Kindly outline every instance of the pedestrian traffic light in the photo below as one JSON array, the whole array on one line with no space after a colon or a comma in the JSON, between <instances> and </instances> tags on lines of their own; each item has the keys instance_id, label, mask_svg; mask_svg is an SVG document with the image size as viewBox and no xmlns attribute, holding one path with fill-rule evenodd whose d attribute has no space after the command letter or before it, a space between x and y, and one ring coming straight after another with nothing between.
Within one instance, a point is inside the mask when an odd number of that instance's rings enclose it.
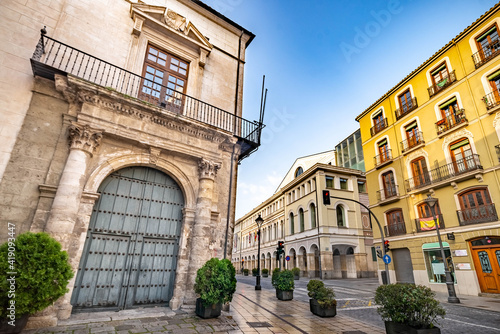
<instances>
[{"instance_id":1,"label":"pedestrian traffic light","mask_svg":"<svg viewBox=\"0 0 500 334\"><path fill-rule=\"evenodd\" d=\"M385 253L388 253L390 250L389 240L385 240L384 243L384 249Z\"/></svg>"},{"instance_id":2,"label":"pedestrian traffic light","mask_svg":"<svg viewBox=\"0 0 500 334\"><path fill-rule=\"evenodd\" d=\"M330 194L328 190L323 190L323 204L325 205L329 205L331 204L330 199Z\"/></svg>"}]
</instances>

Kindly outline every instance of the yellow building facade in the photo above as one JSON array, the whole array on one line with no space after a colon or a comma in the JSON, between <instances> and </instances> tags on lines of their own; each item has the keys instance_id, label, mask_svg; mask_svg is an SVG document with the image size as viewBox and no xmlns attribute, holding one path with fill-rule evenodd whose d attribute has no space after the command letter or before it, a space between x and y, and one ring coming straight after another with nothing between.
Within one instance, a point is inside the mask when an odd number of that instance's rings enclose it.
<instances>
[{"instance_id":1,"label":"yellow building facade","mask_svg":"<svg viewBox=\"0 0 500 334\"><path fill-rule=\"evenodd\" d=\"M392 261L389 265L391 282L412 282L426 285L437 291L447 291L444 273L446 264L455 280L455 288L458 294L473 295L484 293L500 294L500 224L495 204L500 201L500 23L500 4L497 4L438 51L356 118L360 125L365 161L370 207L383 226L385 237L389 242ZM446 260L441 255L432 210L425 201L428 195L438 200L434 210L442 237ZM380 231L374 227L375 244L381 245ZM379 271L384 269L383 261L379 261Z\"/></svg>"}]
</instances>

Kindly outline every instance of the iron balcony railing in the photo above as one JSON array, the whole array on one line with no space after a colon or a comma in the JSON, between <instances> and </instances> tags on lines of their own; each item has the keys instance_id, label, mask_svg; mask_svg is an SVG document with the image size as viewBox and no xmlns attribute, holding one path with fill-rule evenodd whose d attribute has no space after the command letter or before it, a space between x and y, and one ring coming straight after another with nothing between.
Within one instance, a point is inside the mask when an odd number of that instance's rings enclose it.
<instances>
[{"instance_id":1,"label":"iron balcony railing","mask_svg":"<svg viewBox=\"0 0 500 334\"><path fill-rule=\"evenodd\" d=\"M483 96L483 100L486 106L486 109L489 110L499 105L500 105L500 92L496 91Z\"/></svg>"},{"instance_id":2,"label":"iron balcony railing","mask_svg":"<svg viewBox=\"0 0 500 334\"><path fill-rule=\"evenodd\" d=\"M43 32L31 60L34 74L53 79L55 73L70 74L124 95L128 97L132 97L163 109L185 117L214 127L229 132L256 147L260 145L260 134L263 127L261 123L247 120L171 88L163 85L152 78L140 76L122 68L116 66L47 36Z\"/></svg>"},{"instance_id":3,"label":"iron balcony railing","mask_svg":"<svg viewBox=\"0 0 500 334\"><path fill-rule=\"evenodd\" d=\"M408 114L412 111L416 109L418 106L416 97L407 102L407 103L401 106L400 108L396 109L395 113L397 120L401 119L403 117Z\"/></svg>"},{"instance_id":4,"label":"iron balcony railing","mask_svg":"<svg viewBox=\"0 0 500 334\"><path fill-rule=\"evenodd\" d=\"M475 64L476 69L480 67L495 57L499 54L500 54L500 40L496 39L479 49L479 51L473 54L472 57Z\"/></svg>"},{"instance_id":5,"label":"iron balcony railing","mask_svg":"<svg viewBox=\"0 0 500 334\"><path fill-rule=\"evenodd\" d=\"M434 84L429 87L428 88L429 97L431 97L452 84L452 83L456 81L455 69L453 71L449 73L449 75L445 77L440 81L439 82Z\"/></svg>"},{"instance_id":6,"label":"iron balcony railing","mask_svg":"<svg viewBox=\"0 0 500 334\"><path fill-rule=\"evenodd\" d=\"M422 222L434 217L429 217L427 218L416 218L415 221L416 231L419 232L425 232L431 230L435 230L435 226L429 228L427 224L426 224ZM442 213L437 215L439 229L443 229L446 227L445 226Z\"/></svg>"},{"instance_id":7,"label":"iron balcony railing","mask_svg":"<svg viewBox=\"0 0 500 334\"><path fill-rule=\"evenodd\" d=\"M439 135L446 132L451 129L461 124L466 123L469 121L466 117L465 111L464 109L460 109L456 111L455 111L453 115L448 116L442 119L435 123L436 129L437 134Z\"/></svg>"},{"instance_id":8,"label":"iron balcony railing","mask_svg":"<svg viewBox=\"0 0 500 334\"><path fill-rule=\"evenodd\" d=\"M399 192L398 185L393 185L388 187L387 187L376 192L377 197L377 201L380 202L393 198L397 197L399 196Z\"/></svg>"},{"instance_id":9,"label":"iron balcony railing","mask_svg":"<svg viewBox=\"0 0 500 334\"><path fill-rule=\"evenodd\" d=\"M387 162L392 160L392 149L389 149L384 152L374 157L374 163L376 167L377 167Z\"/></svg>"},{"instance_id":10,"label":"iron balcony railing","mask_svg":"<svg viewBox=\"0 0 500 334\"><path fill-rule=\"evenodd\" d=\"M378 133L380 132L388 126L387 118L385 118L380 121L380 122L377 123L371 128L370 129L371 136L373 136Z\"/></svg>"},{"instance_id":11,"label":"iron balcony railing","mask_svg":"<svg viewBox=\"0 0 500 334\"><path fill-rule=\"evenodd\" d=\"M399 222L397 223L391 224L384 226L385 233L386 237L393 236L401 235L405 235L406 233L406 227L404 222Z\"/></svg>"},{"instance_id":12,"label":"iron balcony railing","mask_svg":"<svg viewBox=\"0 0 500 334\"><path fill-rule=\"evenodd\" d=\"M496 211L495 206L492 202L492 204L487 204L466 209L462 210L457 210L457 214L460 225L465 225L481 223L488 222L493 222L498 220L497 212Z\"/></svg>"},{"instance_id":13,"label":"iron balcony railing","mask_svg":"<svg viewBox=\"0 0 500 334\"><path fill-rule=\"evenodd\" d=\"M499 163L500 161L500 144L498 145L496 145L495 148L496 153Z\"/></svg>"},{"instance_id":14,"label":"iron balcony railing","mask_svg":"<svg viewBox=\"0 0 500 334\"><path fill-rule=\"evenodd\" d=\"M403 153L415 147L425 143L423 136L423 133L420 131L416 131L413 136L400 142L401 149L402 153Z\"/></svg>"},{"instance_id":15,"label":"iron balcony railing","mask_svg":"<svg viewBox=\"0 0 500 334\"><path fill-rule=\"evenodd\" d=\"M471 155L452 163L446 164L430 171L424 171L420 174L412 178L405 180L406 188L408 192L449 179L456 177L468 172L476 170L483 169L478 154L473 154Z\"/></svg>"}]
</instances>

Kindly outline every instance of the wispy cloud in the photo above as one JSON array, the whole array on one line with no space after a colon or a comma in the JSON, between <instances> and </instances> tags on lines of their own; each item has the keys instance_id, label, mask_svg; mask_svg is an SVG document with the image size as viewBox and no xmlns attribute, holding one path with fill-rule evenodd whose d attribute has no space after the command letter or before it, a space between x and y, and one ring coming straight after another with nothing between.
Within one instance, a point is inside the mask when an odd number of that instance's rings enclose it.
<instances>
[{"instance_id":1,"label":"wispy cloud","mask_svg":"<svg viewBox=\"0 0 500 334\"><path fill-rule=\"evenodd\" d=\"M236 209L236 217L238 218L244 215L254 208L260 204L272 195L282 180L282 176L275 171L273 171L262 178L266 181L264 182L255 183L241 182L238 183L237 197L244 197L246 201L238 201Z\"/></svg>"}]
</instances>

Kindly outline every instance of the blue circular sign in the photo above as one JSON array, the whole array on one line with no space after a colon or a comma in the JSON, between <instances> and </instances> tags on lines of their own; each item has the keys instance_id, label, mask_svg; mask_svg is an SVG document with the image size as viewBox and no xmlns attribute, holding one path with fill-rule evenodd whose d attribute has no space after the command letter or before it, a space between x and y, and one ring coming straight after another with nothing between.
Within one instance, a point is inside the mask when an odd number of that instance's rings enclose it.
<instances>
[{"instance_id":1,"label":"blue circular sign","mask_svg":"<svg viewBox=\"0 0 500 334\"><path fill-rule=\"evenodd\" d=\"M384 263L389 264L391 262L391 258L390 256L386 254L385 256L384 254L383 261Z\"/></svg>"},{"instance_id":2,"label":"blue circular sign","mask_svg":"<svg viewBox=\"0 0 500 334\"><path fill-rule=\"evenodd\" d=\"M285 260L288 261L290 260L290 256L286 256Z\"/></svg>"}]
</instances>

